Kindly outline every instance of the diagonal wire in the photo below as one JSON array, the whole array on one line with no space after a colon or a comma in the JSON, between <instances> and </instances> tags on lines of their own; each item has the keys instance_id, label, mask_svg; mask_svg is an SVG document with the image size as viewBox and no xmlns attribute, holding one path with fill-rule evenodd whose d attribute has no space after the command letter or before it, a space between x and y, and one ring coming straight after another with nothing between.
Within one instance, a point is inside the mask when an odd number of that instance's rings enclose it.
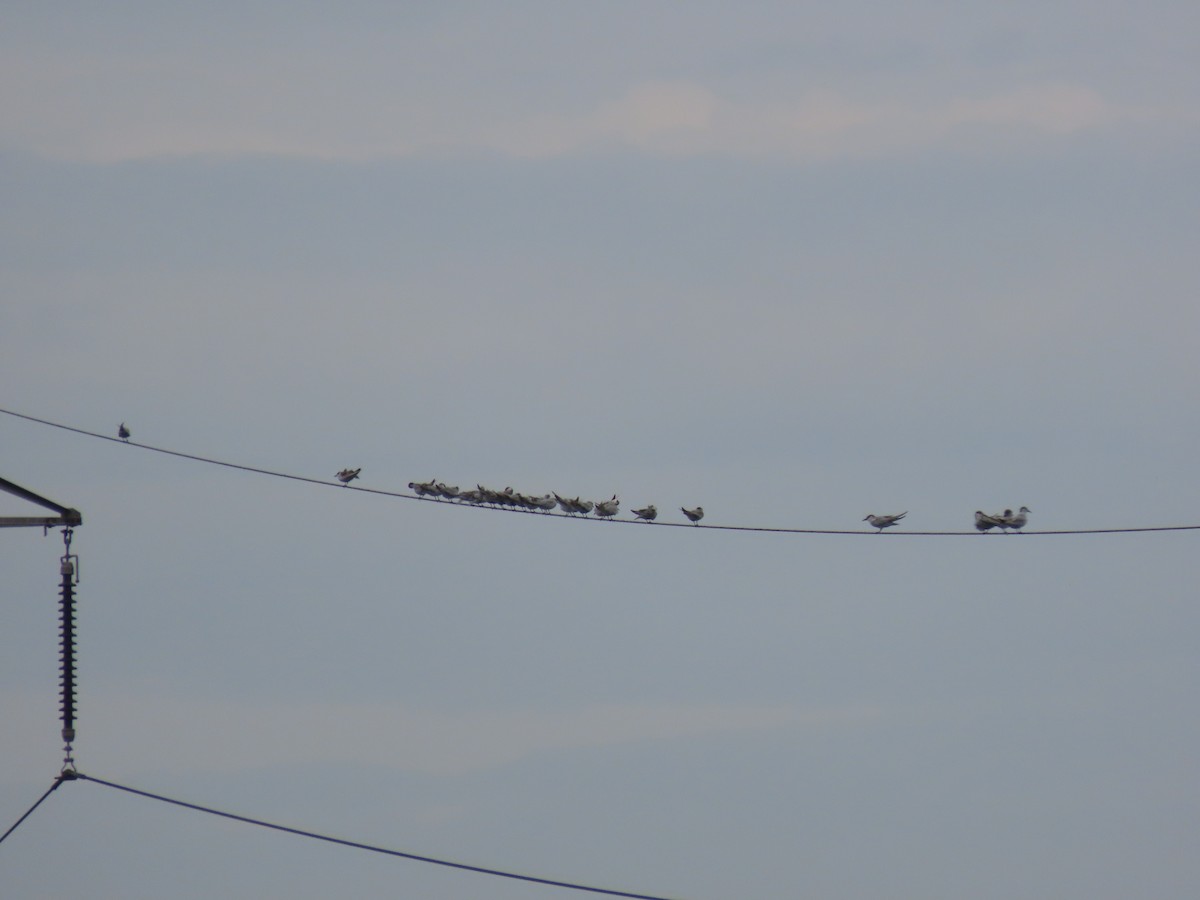
<instances>
[{"instance_id":1,"label":"diagonal wire","mask_svg":"<svg viewBox=\"0 0 1200 900\"><path fill-rule=\"evenodd\" d=\"M0 837L0 844L11 835L41 804L46 798L62 784L64 780L68 780L75 776L64 773L57 777L49 789Z\"/></svg>"},{"instance_id":2,"label":"diagonal wire","mask_svg":"<svg viewBox=\"0 0 1200 900\"><path fill-rule=\"evenodd\" d=\"M712 531L820 535L855 536L882 535L888 537L982 537L987 535L976 531L884 531L724 525L710 525L608 518L604 519L522 509L504 508L472 503L457 503L420 496L415 494L335 483L329 480L299 475L226 461L123 439L1 408L0 413L82 435L176 457L237 470L300 482L387 497L431 503L449 507L476 509L596 523L603 522L630 525ZM1200 524L1163 526L1021 531L1020 534L1034 536L1112 534L1190 531L1200 530Z\"/></svg>"},{"instance_id":3,"label":"diagonal wire","mask_svg":"<svg viewBox=\"0 0 1200 900\"><path fill-rule=\"evenodd\" d=\"M488 875L557 887L637 900L669 900L660 896L626 892L510 872L444 860L333 837L218 810L130 787L81 773L74 773L79 780L89 781L125 792L240 822L362 850Z\"/></svg>"}]
</instances>

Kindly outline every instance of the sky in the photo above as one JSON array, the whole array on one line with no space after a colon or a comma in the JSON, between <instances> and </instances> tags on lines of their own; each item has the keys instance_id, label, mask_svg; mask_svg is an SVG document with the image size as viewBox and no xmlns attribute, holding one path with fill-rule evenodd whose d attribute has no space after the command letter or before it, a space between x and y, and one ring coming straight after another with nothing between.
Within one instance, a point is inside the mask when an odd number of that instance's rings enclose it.
<instances>
[{"instance_id":1,"label":"sky","mask_svg":"<svg viewBox=\"0 0 1200 900\"><path fill-rule=\"evenodd\" d=\"M136 443L330 482L314 484L201 463L0 414L0 476L79 511L77 769L93 777L271 822L468 865L659 897L1016 900L1194 896L1200 888L1195 531L1078 535L902 536L906 531L970 531L975 509L1031 508L1028 531L1196 525L1200 197L1200 11L1185 2L837 3L152 3L7 3L0 16L0 409L112 437L125 421ZM303 840L78 781L63 783L0 848L5 898L548 898L578 893ZM16 820L58 776L58 532L0 530L0 828ZM361 466L360 487L404 494L413 480L620 500L622 512L653 502L668 524L699 503L707 525L864 531L863 537L640 525L478 509L339 488L333 475ZM865 514L909 512L893 533L869 536ZM31 503L0 494L0 515L42 515Z\"/></svg>"}]
</instances>

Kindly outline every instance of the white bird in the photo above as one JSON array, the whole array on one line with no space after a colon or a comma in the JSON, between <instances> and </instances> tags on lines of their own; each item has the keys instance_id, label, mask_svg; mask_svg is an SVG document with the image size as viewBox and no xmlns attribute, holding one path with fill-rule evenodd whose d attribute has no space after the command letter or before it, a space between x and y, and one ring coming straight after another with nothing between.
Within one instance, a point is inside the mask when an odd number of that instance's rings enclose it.
<instances>
[{"instance_id":1,"label":"white bird","mask_svg":"<svg viewBox=\"0 0 1200 900\"><path fill-rule=\"evenodd\" d=\"M438 494L447 499L455 499L459 497L461 492L458 486L450 486L440 481L435 483L434 487Z\"/></svg>"},{"instance_id":2,"label":"white bird","mask_svg":"<svg viewBox=\"0 0 1200 900\"><path fill-rule=\"evenodd\" d=\"M1032 511L1023 505L1015 515L1011 514L1006 515L1004 524L1008 527L1019 530L1027 524L1028 516Z\"/></svg>"},{"instance_id":3,"label":"white bird","mask_svg":"<svg viewBox=\"0 0 1200 900\"><path fill-rule=\"evenodd\" d=\"M597 516L608 518L615 516L619 509L619 502L615 493L610 500L601 501L594 503L594 510Z\"/></svg>"},{"instance_id":4,"label":"white bird","mask_svg":"<svg viewBox=\"0 0 1200 900\"><path fill-rule=\"evenodd\" d=\"M585 515L592 511L594 503L589 500L582 500L578 497L571 502L575 512Z\"/></svg>"},{"instance_id":5,"label":"white bird","mask_svg":"<svg viewBox=\"0 0 1200 900\"><path fill-rule=\"evenodd\" d=\"M546 512L553 510L557 504L556 498L549 493L539 498L533 498L533 502L536 507Z\"/></svg>"},{"instance_id":6,"label":"white bird","mask_svg":"<svg viewBox=\"0 0 1200 900\"><path fill-rule=\"evenodd\" d=\"M427 495L432 496L438 496L439 494L434 481L422 483L418 482L411 482L407 485L419 498Z\"/></svg>"},{"instance_id":7,"label":"white bird","mask_svg":"<svg viewBox=\"0 0 1200 900\"><path fill-rule=\"evenodd\" d=\"M695 507L697 508L691 510L681 507L681 510L684 514L693 524L697 524L704 516L704 509L700 506Z\"/></svg>"},{"instance_id":8,"label":"white bird","mask_svg":"<svg viewBox=\"0 0 1200 900\"><path fill-rule=\"evenodd\" d=\"M898 514L890 515L880 515L868 514L863 521L867 521L872 526L877 528L879 534L884 529L895 525L907 515L907 511Z\"/></svg>"},{"instance_id":9,"label":"white bird","mask_svg":"<svg viewBox=\"0 0 1200 900\"><path fill-rule=\"evenodd\" d=\"M348 485L352 481L359 477L359 473L361 472L361 467L359 468L351 469L347 468L340 471L336 474L337 479L344 485Z\"/></svg>"},{"instance_id":10,"label":"white bird","mask_svg":"<svg viewBox=\"0 0 1200 900\"><path fill-rule=\"evenodd\" d=\"M642 509L633 509L632 511L635 516L639 519L647 521L653 521L657 516L657 510L654 504L650 504Z\"/></svg>"},{"instance_id":11,"label":"white bird","mask_svg":"<svg viewBox=\"0 0 1200 900\"><path fill-rule=\"evenodd\" d=\"M1000 525L1001 523L998 517L988 515L979 510L975 511L975 526L978 531L985 532Z\"/></svg>"},{"instance_id":12,"label":"white bird","mask_svg":"<svg viewBox=\"0 0 1200 900\"><path fill-rule=\"evenodd\" d=\"M130 431L124 422L122 422L119 427L118 432L118 436L121 440L128 441L131 436L131 432Z\"/></svg>"}]
</instances>

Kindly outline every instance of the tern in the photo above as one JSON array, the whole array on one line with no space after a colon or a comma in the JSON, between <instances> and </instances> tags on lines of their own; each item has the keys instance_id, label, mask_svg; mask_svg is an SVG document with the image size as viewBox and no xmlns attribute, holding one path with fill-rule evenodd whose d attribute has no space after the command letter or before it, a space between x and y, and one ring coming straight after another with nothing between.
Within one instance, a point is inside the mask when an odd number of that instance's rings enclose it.
<instances>
[{"instance_id":1,"label":"tern","mask_svg":"<svg viewBox=\"0 0 1200 900\"><path fill-rule=\"evenodd\" d=\"M410 482L408 486L419 498L427 495L437 497L439 493L435 485L435 482L431 480L430 482L420 483L422 482Z\"/></svg>"},{"instance_id":2,"label":"tern","mask_svg":"<svg viewBox=\"0 0 1200 900\"><path fill-rule=\"evenodd\" d=\"M1022 506L1016 515L1006 515L1005 520L1005 525L1018 531L1026 525L1028 520L1028 516L1032 511L1026 507Z\"/></svg>"},{"instance_id":3,"label":"tern","mask_svg":"<svg viewBox=\"0 0 1200 900\"><path fill-rule=\"evenodd\" d=\"M556 498L549 493L541 497L533 498L532 503L538 508L547 512L554 510L557 504Z\"/></svg>"},{"instance_id":4,"label":"tern","mask_svg":"<svg viewBox=\"0 0 1200 900\"><path fill-rule=\"evenodd\" d=\"M336 474L337 479L344 485L348 485L352 481L358 478L361 471L361 467L359 468L351 469L347 468L340 471Z\"/></svg>"},{"instance_id":5,"label":"tern","mask_svg":"<svg viewBox=\"0 0 1200 900\"><path fill-rule=\"evenodd\" d=\"M697 524L704 516L704 509L700 506L695 507L697 508L691 510L681 507L683 513L693 524Z\"/></svg>"},{"instance_id":6,"label":"tern","mask_svg":"<svg viewBox=\"0 0 1200 900\"><path fill-rule=\"evenodd\" d=\"M124 422L122 422L119 427L118 432L118 436L121 440L128 441L131 436L131 432L130 431Z\"/></svg>"},{"instance_id":7,"label":"tern","mask_svg":"<svg viewBox=\"0 0 1200 900\"><path fill-rule=\"evenodd\" d=\"M907 511L898 514L890 515L880 515L868 514L863 521L867 521L870 525L877 528L877 533L881 533L883 529L894 526L907 515Z\"/></svg>"},{"instance_id":8,"label":"tern","mask_svg":"<svg viewBox=\"0 0 1200 900\"><path fill-rule=\"evenodd\" d=\"M459 497L461 492L458 486L449 486L440 481L435 483L434 487L438 494L447 499L455 499Z\"/></svg>"},{"instance_id":9,"label":"tern","mask_svg":"<svg viewBox=\"0 0 1200 900\"><path fill-rule=\"evenodd\" d=\"M615 493L610 500L600 501L594 504L594 510L597 516L608 518L615 516L619 509L619 502Z\"/></svg>"},{"instance_id":10,"label":"tern","mask_svg":"<svg viewBox=\"0 0 1200 900\"><path fill-rule=\"evenodd\" d=\"M975 511L975 526L978 531L982 532L986 532L995 527L999 526L1001 523L998 517L988 515L979 510Z\"/></svg>"},{"instance_id":11,"label":"tern","mask_svg":"<svg viewBox=\"0 0 1200 900\"><path fill-rule=\"evenodd\" d=\"M657 516L657 510L654 504L650 504L642 509L633 509L632 512L637 518L646 521L653 521Z\"/></svg>"}]
</instances>

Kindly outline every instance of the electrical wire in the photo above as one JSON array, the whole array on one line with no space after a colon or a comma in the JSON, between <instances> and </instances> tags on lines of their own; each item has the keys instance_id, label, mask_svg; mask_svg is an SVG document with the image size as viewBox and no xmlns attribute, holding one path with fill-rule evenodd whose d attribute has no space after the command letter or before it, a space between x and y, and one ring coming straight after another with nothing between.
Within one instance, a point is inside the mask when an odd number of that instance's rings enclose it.
<instances>
[{"instance_id":1,"label":"electrical wire","mask_svg":"<svg viewBox=\"0 0 1200 900\"><path fill-rule=\"evenodd\" d=\"M813 535L911 537L982 537L986 534L976 531L915 531L907 530L887 531L726 525L665 522L609 518L602 519L548 512L433 499L414 494L338 483L328 480L230 462L119 438L1 408L0 413L32 422L90 437L184 459L272 477L386 497L436 504L448 507L476 509L586 522L610 522L618 524L712 531ZM1200 525L1172 525L1164 526L1044 530L1020 531L1021 535L1034 536L1117 534L1190 531L1200 530Z\"/></svg>"},{"instance_id":2,"label":"electrical wire","mask_svg":"<svg viewBox=\"0 0 1200 900\"><path fill-rule=\"evenodd\" d=\"M65 772L59 776L45 793L0 837L0 843L2 843L40 806L42 802L62 784L64 780L69 780L74 777L74 772L69 773Z\"/></svg>"},{"instance_id":3,"label":"electrical wire","mask_svg":"<svg viewBox=\"0 0 1200 900\"><path fill-rule=\"evenodd\" d=\"M225 818L278 831L344 846L411 860L492 876L587 892L636 900L670 900L660 896L628 892L521 874L445 860L343 839L239 815L179 800L76 772L73 777L132 794Z\"/></svg>"}]
</instances>

